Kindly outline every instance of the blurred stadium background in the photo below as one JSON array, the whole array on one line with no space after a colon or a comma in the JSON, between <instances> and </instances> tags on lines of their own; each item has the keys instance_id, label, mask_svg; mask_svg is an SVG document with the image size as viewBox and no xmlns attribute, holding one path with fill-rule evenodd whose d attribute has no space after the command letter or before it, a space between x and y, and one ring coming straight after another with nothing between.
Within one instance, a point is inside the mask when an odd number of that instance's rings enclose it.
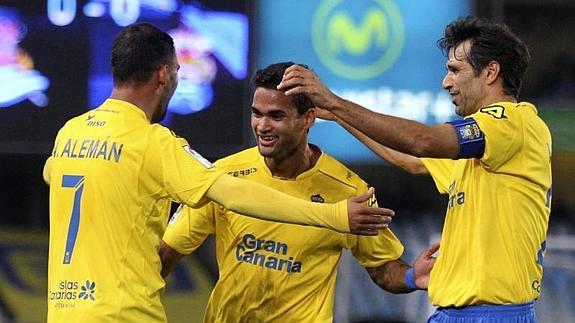
<instances>
[{"instance_id":1,"label":"blurred stadium background","mask_svg":"<svg viewBox=\"0 0 575 323\"><path fill-rule=\"evenodd\" d=\"M213 160L252 145L248 123L251 94L249 79L254 70L274 62L289 60L309 64L333 90L379 111L431 123L443 122L454 117L451 104L440 86L444 71L444 59L435 44L447 22L470 13L506 22L530 46L532 58L520 99L534 102L553 133L553 154L554 190L542 296L537 303L539 322L575 322L575 190L575 83L575 3L571 0L428 0L261 0L257 1L105 0L0 0L0 132L0 177L3 187L0 196L0 322L45 322L48 221L48 190L41 180L42 167L58 129L67 119L99 104L111 90L108 65L109 49L113 36L125 25L138 21L149 21L173 34L183 72L165 124L186 138L198 151ZM411 261L427 244L439 240L447 200L438 194L430 178L410 176L386 165L337 126L325 122L316 124L310 139L347 164L377 189L379 204L397 210L392 228L406 246L404 258ZM423 322L432 309L424 291L398 296L379 290L347 253L341 263L335 314L335 322ZM170 322L201 322L204 308L217 275L212 241L208 241L200 250L180 264L169 279L164 299Z\"/></svg>"}]
</instances>

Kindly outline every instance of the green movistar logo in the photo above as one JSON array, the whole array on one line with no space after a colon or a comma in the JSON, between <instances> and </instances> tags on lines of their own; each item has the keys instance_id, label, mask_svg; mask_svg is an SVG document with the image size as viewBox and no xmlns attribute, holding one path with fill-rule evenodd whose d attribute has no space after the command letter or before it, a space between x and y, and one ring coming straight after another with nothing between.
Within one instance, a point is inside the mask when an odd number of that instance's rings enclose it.
<instances>
[{"instance_id":1,"label":"green movistar logo","mask_svg":"<svg viewBox=\"0 0 575 323\"><path fill-rule=\"evenodd\" d=\"M353 55L363 55L369 50L373 43L377 48L383 48L389 43L389 32L385 17L379 10L369 10L365 15L361 24L357 27L349 17L344 13L339 13L334 15L329 24L327 35L327 41L330 51L336 54L346 51Z\"/></svg>"},{"instance_id":2,"label":"green movistar logo","mask_svg":"<svg viewBox=\"0 0 575 323\"><path fill-rule=\"evenodd\" d=\"M312 26L312 38L315 51L322 62L336 74L346 78L355 79L368 79L381 75L393 64L401 52L403 46L404 36L403 24L399 10L391 0L380 0L362 1L368 4L363 12L358 14L357 7L345 6L342 0L326 0L321 3L316 12ZM352 8L356 11L352 13Z\"/></svg>"}]
</instances>

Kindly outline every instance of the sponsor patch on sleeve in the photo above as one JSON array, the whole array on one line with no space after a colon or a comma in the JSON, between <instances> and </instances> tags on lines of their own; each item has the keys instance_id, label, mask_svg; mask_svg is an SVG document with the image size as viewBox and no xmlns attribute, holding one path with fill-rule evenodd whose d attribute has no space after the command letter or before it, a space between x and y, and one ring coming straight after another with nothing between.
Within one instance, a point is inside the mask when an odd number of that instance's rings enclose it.
<instances>
[{"instance_id":1,"label":"sponsor patch on sleeve","mask_svg":"<svg viewBox=\"0 0 575 323\"><path fill-rule=\"evenodd\" d=\"M213 166L213 164L193 149L188 145L183 145L185 146L182 146L187 153L188 153L206 168L212 168Z\"/></svg>"},{"instance_id":2,"label":"sponsor patch on sleeve","mask_svg":"<svg viewBox=\"0 0 575 323\"><path fill-rule=\"evenodd\" d=\"M184 206L180 205L171 217L168 223L168 225L173 225L175 223L182 213L183 207Z\"/></svg>"}]
</instances>

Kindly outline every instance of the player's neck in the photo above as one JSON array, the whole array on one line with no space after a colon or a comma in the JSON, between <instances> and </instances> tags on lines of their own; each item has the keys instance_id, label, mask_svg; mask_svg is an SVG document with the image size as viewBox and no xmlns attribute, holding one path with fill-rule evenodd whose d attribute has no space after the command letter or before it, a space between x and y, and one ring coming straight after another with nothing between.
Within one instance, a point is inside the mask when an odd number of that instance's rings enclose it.
<instances>
[{"instance_id":1,"label":"player's neck","mask_svg":"<svg viewBox=\"0 0 575 323\"><path fill-rule=\"evenodd\" d=\"M114 88L110 97L112 99L116 99L128 102L136 106L144 111L148 120L151 121L156 109L157 109L159 97L155 95L156 91L146 86L135 87L129 86L123 87L114 87Z\"/></svg>"},{"instance_id":2,"label":"player's neck","mask_svg":"<svg viewBox=\"0 0 575 323\"><path fill-rule=\"evenodd\" d=\"M273 177L288 179L295 179L296 177L314 167L322 152L314 146L306 145L304 149L297 150L294 154L282 160L271 158L265 158L265 161Z\"/></svg>"},{"instance_id":3,"label":"player's neck","mask_svg":"<svg viewBox=\"0 0 575 323\"><path fill-rule=\"evenodd\" d=\"M488 88L483 97L480 107L490 106L498 102L517 102L517 99L512 95L506 95L502 83L504 81L499 81L498 86L493 86Z\"/></svg>"}]
</instances>

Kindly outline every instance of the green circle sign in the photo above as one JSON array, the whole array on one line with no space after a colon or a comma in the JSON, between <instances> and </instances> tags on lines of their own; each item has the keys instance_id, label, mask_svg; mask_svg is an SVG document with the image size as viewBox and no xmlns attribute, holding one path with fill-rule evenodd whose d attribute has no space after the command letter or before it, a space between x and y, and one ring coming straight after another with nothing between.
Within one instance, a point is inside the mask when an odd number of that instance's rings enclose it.
<instances>
[{"instance_id":1,"label":"green circle sign","mask_svg":"<svg viewBox=\"0 0 575 323\"><path fill-rule=\"evenodd\" d=\"M342 77L355 80L364 80L373 78L382 74L393 65L401 53L404 42L404 26L400 12L395 3L390 0L371 0L373 6L364 11L360 21L356 24L344 6L340 5L344 0L324 0L319 6L314 16L312 24L312 40L314 49L320 60L329 70ZM357 4L350 1L349 8Z\"/></svg>"}]
</instances>

